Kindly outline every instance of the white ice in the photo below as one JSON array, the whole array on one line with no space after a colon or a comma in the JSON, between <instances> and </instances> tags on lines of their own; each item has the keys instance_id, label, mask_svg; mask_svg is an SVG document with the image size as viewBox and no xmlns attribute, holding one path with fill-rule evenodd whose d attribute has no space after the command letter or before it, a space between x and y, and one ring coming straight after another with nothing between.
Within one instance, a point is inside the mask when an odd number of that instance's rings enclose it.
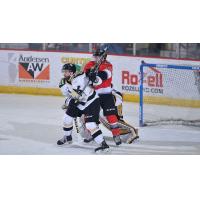
<instances>
[{"instance_id":1,"label":"white ice","mask_svg":"<svg viewBox=\"0 0 200 200\"><path fill-rule=\"evenodd\" d=\"M56 144L57 140L62 137L62 118L64 113L60 108L64 101L63 97L43 96L22 95L10 94L0 94L0 154L7 155L55 155L67 155L94 154L93 151L97 144L83 144L81 137L74 130L73 135L74 141L72 145L65 145L59 148ZM138 141L132 144L123 144L119 147L115 146L111 138L111 133L101 126L103 133L108 139L108 143L111 147L111 151L105 154L131 155L150 154L156 155L165 154L200 154L200 127L172 126L156 126L140 128L139 132L140 138ZM138 126L138 104L134 103L124 103L124 119L132 125ZM163 106L158 111L165 113L169 109ZM151 112L156 109L156 106L150 105L149 108ZM173 107L174 112L177 112L183 108L180 108Z\"/></svg>"}]
</instances>

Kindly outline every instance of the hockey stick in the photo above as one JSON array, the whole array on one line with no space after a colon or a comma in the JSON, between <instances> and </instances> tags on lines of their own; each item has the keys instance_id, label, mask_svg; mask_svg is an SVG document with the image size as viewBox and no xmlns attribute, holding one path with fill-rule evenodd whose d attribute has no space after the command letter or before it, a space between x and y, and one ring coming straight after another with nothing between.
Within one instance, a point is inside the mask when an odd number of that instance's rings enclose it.
<instances>
[{"instance_id":1,"label":"hockey stick","mask_svg":"<svg viewBox=\"0 0 200 200\"><path fill-rule=\"evenodd\" d=\"M104 48L104 52L103 53L99 59L96 63L93 69L91 70L95 73L97 73L100 65L101 65L103 61L108 50L108 46L107 46ZM81 91L78 91L80 92L74 90L74 94L76 93L75 103L76 102L78 102L80 97L81 97L88 85L89 85L90 81L89 78L87 82L88 83L86 83Z\"/></svg>"},{"instance_id":2,"label":"hockey stick","mask_svg":"<svg viewBox=\"0 0 200 200\"><path fill-rule=\"evenodd\" d=\"M78 124L77 119L78 118L74 118L74 120L76 131L79 135L80 132Z\"/></svg>"},{"instance_id":3,"label":"hockey stick","mask_svg":"<svg viewBox=\"0 0 200 200\"><path fill-rule=\"evenodd\" d=\"M104 49L104 52L96 63L94 68L93 69L94 71L93 72L97 73L99 68L99 67L103 61L105 56L107 52L109 47L107 45Z\"/></svg>"},{"instance_id":4,"label":"hockey stick","mask_svg":"<svg viewBox=\"0 0 200 200\"><path fill-rule=\"evenodd\" d=\"M108 46L107 45L104 49L104 52L96 63L93 69L93 72L96 73L98 72L99 67L102 63L106 54L108 50ZM88 85L89 85L90 81L89 79L88 81L85 86L84 86L82 91L81 92L80 97L82 94L82 92L83 94L85 90Z\"/></svg>"}]
</instances>

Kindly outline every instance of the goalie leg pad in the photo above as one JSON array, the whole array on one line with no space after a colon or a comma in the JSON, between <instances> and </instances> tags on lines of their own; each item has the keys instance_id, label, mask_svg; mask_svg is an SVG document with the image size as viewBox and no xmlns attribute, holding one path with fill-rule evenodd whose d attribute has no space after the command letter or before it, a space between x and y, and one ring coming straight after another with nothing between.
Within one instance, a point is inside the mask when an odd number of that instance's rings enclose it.
<instances>
[{"instance_id":1,"label":"goalie leg pad","mask_svg":"<svg viewBox=\"0 0 200 200\"><path fill-rule=\"evenodd\" d=\"M120 127L121 127L120 132L121 130L121 135L129 134L128 135L128 137L126 143L130 144L135 140L139 138L138 131L138 129L130 125L124 121L119 120L121 121L118 122Z\"/></svg>"},{"instance_id":2,"label":"goalie leg pad","mask_svg":"<svg viewBox=\"0 0 200 200\"><path fill-rule=\"evenodd\" d=\"M130 125L123 121L119 120L117 123L117 124L120 129L120 135L127 134L131 131L132 128L134 130L136 135L138 135L138 129L133 127L133 126ZM100 119L100 121L107 129L111 131L111 124L104 118L100 116L99 121Z\"/></svg>"},{"instance_id":3,"label":"goalie leg pad","mask_svg":"<svg viewBox=\"0 0 200 200\"><path fill-rule=\"evenodd\" d=\"M126 129L130 131L128 132L133 131L138 137L138 129L132 126L124 121L119 120L118 123L120 128Z\"/></svg>"},{"instance_id":4,"label":"goalie leg pad","mask_svg":"<svg viewBox=\"0 0 200 200\"><path fill-rule=\"evenodd\" d=\"M127 123L123 121L118 121L118 125L120 130L120 136L122 136L123 141L130 144L131 143L135 140L139 138L138 134L138 130L139 129L135 128ZM111 126L109 122L104 118L100 116L100 121L107 129L111 131Z\"/></svg>"}]
</instances>

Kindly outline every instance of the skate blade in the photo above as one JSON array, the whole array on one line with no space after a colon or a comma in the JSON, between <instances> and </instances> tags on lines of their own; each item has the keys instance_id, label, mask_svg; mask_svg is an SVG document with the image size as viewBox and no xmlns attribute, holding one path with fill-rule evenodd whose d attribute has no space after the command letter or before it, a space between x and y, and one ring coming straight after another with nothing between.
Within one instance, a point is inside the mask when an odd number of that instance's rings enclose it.
<instances>
[{"instance_id":1,"label":"skate blade","mask_svg":"<svg viewBox=\"0 0 200 200\"><path fill-rule=\"evenodd\" d=\"M59 146L62 147L60 146L65 146L69 145L73 143L72 141L68 141L70 142L66 142L62 144L57 144L58 148Z\"/></svg>"}]
</instances>

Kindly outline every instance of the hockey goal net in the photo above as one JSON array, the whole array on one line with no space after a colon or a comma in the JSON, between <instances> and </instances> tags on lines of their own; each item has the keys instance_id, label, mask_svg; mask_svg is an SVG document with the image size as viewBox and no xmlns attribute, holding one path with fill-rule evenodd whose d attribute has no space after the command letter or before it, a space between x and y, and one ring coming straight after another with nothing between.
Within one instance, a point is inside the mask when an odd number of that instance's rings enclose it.
<instances>
[{"instance_id":1,"label":"hockey goal net","mask_svg":"<svg viewBox=\"0 0 200 200\"><path fill-rule=\"evenodd\" d=\"M140 126L151 125L176 124L185 125L200 126L200 66L194 66L159 64L145 63L143 60L140 69L140 85L139 122Z\"/></svg>"}]
</instances>

